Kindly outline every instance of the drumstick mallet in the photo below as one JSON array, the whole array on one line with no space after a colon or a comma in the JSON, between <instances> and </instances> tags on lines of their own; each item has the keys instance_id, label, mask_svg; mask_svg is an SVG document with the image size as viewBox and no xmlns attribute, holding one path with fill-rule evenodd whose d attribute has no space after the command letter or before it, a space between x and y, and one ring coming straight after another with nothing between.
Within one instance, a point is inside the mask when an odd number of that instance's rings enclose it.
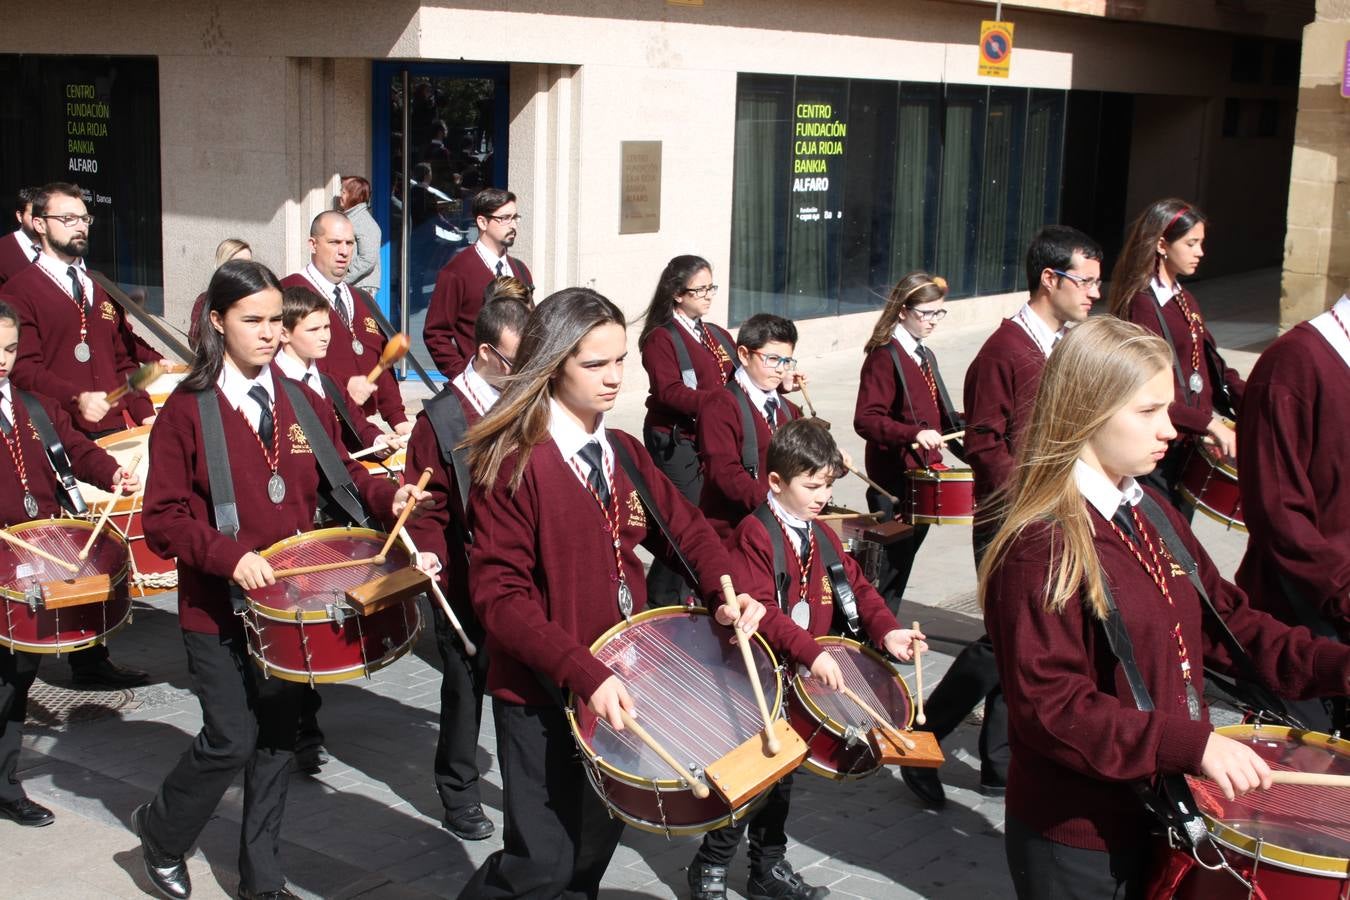
<instances>
[{"instance_id":1,"label":"drumstick mallet","mask_svg":"<svg viewBox=\"0 0 1350 900\"><path fill-rule=\"evenodd\" d=\"M79 571L79 566L68 562L23 540L4 529L0 529L0 538L19 549L60 566L73 573Z\"/></svg>"},{"instance_id":2,"label":"drumstick mallet","mask_svg":"<svg viewBox=\"0 0 1350 900\"><path fill-rule=\"evenodd\" d=\"M962 438L965 434L965 430L961 430L941 436L941 440L944 444L948 442ZM919 449L920 446L918 442L914 442L910 445L912 449Z\"/></svg>"},{"instance_id":3,"label":"drumstick mallet","mask_svg":"<svg viewBox=\"0 0 1350 900\"><path fill-rule=\"evenodd\" d=\"M781 745L772 728L772 721L750 645L750 636L737 630L736 635L736 642L740 647L749 680L763 721L766 746L771 756L779 753ZM739 615L739 603L730 575L723 574L720 579L726 605Z\"/></svg>"},{"instance_id":4,"label":"drumstick mallet","mask_svg":"<svg viewBox=\"0 0 1350 900\"><path fill-rule=\"evenodd\" d=\"M891 493L874 481L861 471L852 466L848 466L848 470L866 483L870 487L889 499L892 504L899 504L899 497Z\"/></svg>"},{"instance_id":5,"label":"drumstick mallet","mask_svg":"<svg viewBox=\"0 0 1350 900\"><path fill-rule=\"evenodd\" d=\"M666 763L679 778L689 784L691 792L699 800L705 799L711 794L707 785L688 771L648 732L626 711L621 709L620 714L624 727L630 730L658 756L662 761Z\"/></svg>"},{"instance_id":6,"label":"drumstick mallet","mask_svg":"<svg viewBox=\"0 0 1350 900\"><path fill-rule=\"evenodd\" d=\"M380 551L375 558L376 565L380 565L385 562L389 551L403 529L404 525L416 506L416 498L411 496L403 509ZM415 488L418 493L424 492L433 473L431 468L425 468L421 474Z\"/></svg>"},{"instance_id":7,"label":"drumstick mallet","mask_svg":"<svg viewBox=\"0 0 1350 900\"><path fill-rule=\"evenodd\" d=\"M77 555L81 561L87 559L92 547L108 520L115 502L124 494L124 482L120 480L115 487L112 498L105 505L95 527L84 545ZM122 471L134 473L138 468L141 458L141 453L135 453Z\"/></svg>"},{"instance_id":8,"label":"drumstick mallet","mask_svg":"<svg viewBox=\"0 0 1350 900\"><path fill-rule=\"evenodd\" d=\"M1334 774L1278 770L1271 772L1273 784L1307 785L1346 788L1350 788L1350 775L1338 775Z\"/></svg>"},{"instance_id":9,"label":"drumstick mallet","mask_svg":"<svg viewBox=\"0 0 1350 900\"><path fill-rule=\"evenodd\" d=\"M443 612L463 643L467 656L475 656L477 651L475 644L470 640L440 587L435 576L431 576L431 589ZM406 529L400 533L400 537L409 553L415 558L421 554L410 535Z\"/></svg>"},{"instance_id":10,"label":"drumstick mallet","mask_svg":"<svg viewBox=\"0 0 1350 900\"><path fill-rule=\"evenodd\" d=\"M840 692L855 704L868 716L873 719L877 727L888 733L891 739L899 743L908 750L912 751L916 749L916 744L902 733L887 719L883 717L846 685L841 685Z\"/></svg>"},{"instance_id":11,"label":"drumstick mallet","mask_svg":"<svg viewBox=\"0 0 1350 900\"><path fill-rule=\"evenodd\" d=\"M410 348L410 341L406 333L398 332L390 338L381 354L379 360L366 377L368 383L374 385L378 379L385 370L399 361L407 354Z\"/></svg>"},{"instance_id":12,"label":"drumstick mallet","mask_svg":"<svg viewBox=\"0 0 1350 900\"><path fill-rule=\"evenodd\" d=\"M916 641L914 648L914 660L916 684L916 711L915 722L922 727L927 723L924 707L922 656ZM913 624L913 632L921 634L920 623L916 620Z\"/></svg>"},{"instance_id":13,"label":"drumstick mallet","mask_svg":"<svg viewBox=\"0 0 1350 900\"><path fill-rule=\"evenodd\" d=\"M826 420L818 416L815 408L810 398L805 382L799 380L797 385L802 394L803 400L812 419L813 419L827 430L831 430L831 424Z\"/></svg>"},{"instance_id":14,"label":"drumstick mallet","mask_svg":"<svg viewBox=\"0 0 1350 900\"><path fill-rule=\"evenodd\" d=\"M350 454L350 458L354 460L364 458L386 450L393 452L403 448L398 444L387 444L377 444ZM397 438L402 436L391 434L390 438Z\"/></svg>"},{"instance_id":15,"label":"drumstick mallet","mask_svg":"<svg viewBox=\"0 0 1350 900\"><path fill-rule=\"evenodd\" d=\"M131 373L124 384L107 393L105 401L111 405L116 403L129 393L143 389L165 372L161 363L152 362L143 365Z\"/></svg>"}]
</instances>

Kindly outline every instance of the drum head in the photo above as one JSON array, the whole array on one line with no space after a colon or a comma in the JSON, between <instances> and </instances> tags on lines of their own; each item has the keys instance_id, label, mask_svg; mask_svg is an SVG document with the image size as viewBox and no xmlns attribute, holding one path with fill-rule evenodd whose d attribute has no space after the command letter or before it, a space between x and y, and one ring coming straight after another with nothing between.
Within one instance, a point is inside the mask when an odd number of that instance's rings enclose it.
<instances>
[{"instance_id":1,"label":"drum head","mask_svg":"<svg viewBox=\"0 0 1350 900\"><path fill-rule=\"evenodd\" d=\"M82 520L64 519L49 519L18 524L8 529L11 534L59 558L79 566L78 571L73 572L6 542L0 542L0 593L13 599L22 599L27 588L44 583L107 574L115 585L125 576L128 564L126 543L116 531L106 527L101 531L84 562L77 557L95 526Z\"/></svg>"},{"instance_id":2,"label":"drum head","mask_svg":"<svg viewBox=\"0 0 1350 900\"><path fill-rule=\"evenodd\" d=\"M817 637L824 651L830 654L842 671L844 684L873 709L888 718L887 724L902 729L910 727L913 711L909 693L902 678L877 652L850 639L832 636ZM842 692L832 691L802 670L793 681L794 690L813 716L838 736L853 726L867 732L874 722L862 709Z\"/></svg>"},{"instance_id":3,"label":"drum head","mask_svg":"<svg viewBox=\"0 0 1350 900\"><path fill-rule=\"evenodd\" d=\"M143 487L147 482L149 467L149 439L152 426L142 426L108 435L96 440L97 445L114 457L120 466L125 467L135 455L140 454L140 460L136 472ZM113 493L83 482L79 482L80 493L88 505L92 506L103 503L113 497ZM135 505L139 509L139 497Z\"/></svg>"},{"instance_id":4,"label":"drum head","mask_svg":"<svg viewBox=\"0 0 1350 900\"><path fill-rule=\"evenodd\" d=\"M1198 805L1209 822L1211 834L1220 842L1248 856L1254 856L1259 841L1262 861L1309 873L1345 875L1350 869L1350 808L1345 789L1306 785L1279 784L1268 791L1254 791L1229 802L1210 780L1187 776ZM1234 725L1217 729L1218 733L1248 745L1268 763L1271 769L1350 775L1350 743L1322 734L1268 726Z\"/></svg>"},{"instance_id":5,"label":"drum head","mask_svg":"<svg viewBox=\"0 0 1350 900\"><path fill-rule=\"evenodd\" d=\"M406 550L396 542L383 564L365 563L328 571L280 578L275 584L248 593L250 606L273 617L295 619L298 613L304 619L327 619L327 607L344 598L347 591L380 577L408 567L411 563ZM261 552L275 570L294 568L376 557L387 536L369 529L345 528L328 528L310 532L286 539Z\"/></svg>"}]
</instances>

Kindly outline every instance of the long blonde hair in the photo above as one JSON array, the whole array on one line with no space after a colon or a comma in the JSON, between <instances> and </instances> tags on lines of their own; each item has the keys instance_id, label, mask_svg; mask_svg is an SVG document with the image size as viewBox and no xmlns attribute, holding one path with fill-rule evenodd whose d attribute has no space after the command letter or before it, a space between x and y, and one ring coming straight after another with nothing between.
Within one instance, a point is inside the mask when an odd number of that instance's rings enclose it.
<instances>
[{"instance_id":1,"label":"long blonde hair","mask_svg":"<svg viewBox=\"0 0 1350 900\"><path fill-rule=\"evenodd\" d=\"M551 414L552 380L560 373L567 360L578 352L579 343L595 328L612 322L626 328L623 312L609 300L590 288L574 287L561 290L542 300L526 321L517 350L514 373L503 379L506 388L489 413L469 430L465 438L473 480L480 486L491 491L508 456L519 453L508 489L513 492L520 486L532 449L548 440Z\"/></svg>"},{"instance_id":2,"label":"long blonde hair","mask_svg":"<svg viewBox=\"0 0 1350 900\"><path fill-rule=\"evenodd\" d=\"M867 353L890 342L901 311L913 307L945 298L948 291L947 282L942 278L921 270L917 270L904 275L892 289L872 334L864 349Z\"/></svg>"},{"instance_id":3,"label":"long blonde hair","mask_svg":"<svg viewBox=\"0 0 1350 900\"><path fill-rule=\"evenodd\" d=\"M1074 466L1086 442L1152 378L1171 365L1171 351L1165 341L1137 325L1109 316L1100 316L1071 329L1054 350L1042 374L1027 429L1019 449L1015 474L998 500L1004 514L999 531L988 548L978 573L981 604L989 603L989 580L1023 530L1036 523L1049 523L1053 534L1050 569L1044 601L1047 610L1058 614L1085 588L1084 604L1097 618L1105 618L1106 608L1102 574L1093 545L1093 526L1075 479Z\"/></svg>"}]
</instances>

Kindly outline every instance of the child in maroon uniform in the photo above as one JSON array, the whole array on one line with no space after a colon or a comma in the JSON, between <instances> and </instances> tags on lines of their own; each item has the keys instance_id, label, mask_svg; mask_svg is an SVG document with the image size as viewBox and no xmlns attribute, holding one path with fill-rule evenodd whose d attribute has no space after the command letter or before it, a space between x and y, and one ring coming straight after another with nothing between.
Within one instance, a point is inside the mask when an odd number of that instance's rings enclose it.
<instances>
[{"instance_id":1,"label":"child in maroon uniform","mask_svg":"<svg viewBox=\"0 0 1350 900\"><path fill-rule=\"evenodd\" d=\"M144 515L146 540L156 553L178 560L180 621L186 653L203 714L203 728L151 801L132 815L150 881L166 896L185 899L192 890L184 858L237 774L244 769L245 788L240 847L240 897L290 898L279 862L280 832L297 721L300 684L264 678L249 655L240 616L234 615L230 581L246 591L276 582L269 564L257 552L286 537L312 529L321 481L312 441L331 440L367 507L391 522L415 493L419 502L430 497L370 475L343 452L335 415L322 403L314 410L326 435L306 435L272 361L281 329L282 297L275 275L256 262L233 260L215 271L208 289L209 328L204 330L191 373L167 401L152 433ZM206 446L198 396L201 391L218 406L238 514L238 532L231 537L216 526L207 456L219 448Z\"/></svg>"},{"instance_id":2,"label":"child in maroon uniform","mask_svg":"<svg viewBox=\"0 0 1350 900\"><path fill-rule=\"evenodd\" d=\"M587 782L563 709L562 689L571 691L614 728L622 729L621 709L633 713L634 703L618 677L588 652L591 644L612 626L645 607L645 580L635 548L640 543L673 566L674 552L650 521L625 468L625 456L652 491L650 516L660 516L698 574L700 594L716 607L718 621L752 633L765 608L743 593L734 614L719 602L719 577L730 572L726 551L706 521L660 472L636 439L604 427L604 416L617 398L627 351L624 318L617 306L590 289L570 287L543 300L527 322L510 384L491 412L468 433L474 485L470 500L470 596L488 637L489 681L503 782L504 847L485 862L459 896L466 898L594 896L623 830Z\"/></svg>"},{"instance_id":3,"label":"child in maroon uniform","mask_svg":"<svg viewBox=\"0 0 1350 900\"><path fill-rule=\"evenodd\" d=\"M843 457L827 429L806 418L788 423L776 432L767 449L768 488L766 501L736 528L730 546L736 583L754 596L778 598L766 613L760 629L771 646L830 687L838 690L842 677L837 663L813 638L830 633L838 599L824 588L828 580L824 543L828 543L829 555L840 561L855 598L857 616L866 635L902 661L911 659L915 639L920 650L926 649L922 634L902 628L832 530L814 523L831 496L833 482L846 471ZM751 900L815 900L828 894L828 889L809 886L785 859L787 837L785 831L792 781L790 773L770 789L767 799L747 819L707 834L687 873L693 900L724 900L727 869L748 826L749 833L750 875L745 894ZM783 554L785 571L775 570L775 540L793 549Z\"/></svg>"},{"instance_id":4,"label":"child in maroon uniform","mask_svg":"<svg viewBox=\"0 0 1350 900\"><path fill-rule=\"evenodd\" d=\"M1350 648L1288 626L1253 608L1241 591L1223 579L1179 513L1135 481L1156 467L1176 433L1167 413L1174 394L1170 347L1134 324L1103 316L1071 329L1045 367L1008 496L1005 516L980 569L980 592L1007 703L1013 754L1008 778L1006 840L1009 866L1019 898L1139 897L1150 868L1150 819L1130 783L1181 773L1209 776L1228 797L1272 784L1268 765L1247 745L1214 733L1203 702L1206 665L1232 674L1237 663L1184 566L1195 560L1200 584L1268 687L1298 696L1350 692ZM1121 631L1129 636L1137 671L1151 702L1137 703L1115 650Z\"/></svg>"}]
</instances>

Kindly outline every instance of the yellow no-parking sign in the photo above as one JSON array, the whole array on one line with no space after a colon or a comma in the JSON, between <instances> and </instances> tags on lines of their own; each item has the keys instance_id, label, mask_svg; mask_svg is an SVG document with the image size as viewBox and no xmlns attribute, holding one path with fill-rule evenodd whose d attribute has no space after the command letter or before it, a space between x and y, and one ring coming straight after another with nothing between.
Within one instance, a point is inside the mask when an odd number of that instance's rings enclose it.
<instances>
[{"instance_id":1,"label":"yellow no-parking sign","mask_svg":"<svg viewBox=\"0 0 1350 900\"><path fill-rule=\"evenodd\" d=\"M1008 22L984 20L981 24L978 75L1003 78L1008 78L1013 45L1014 23Z\"/></svg>"}]
</instances>

